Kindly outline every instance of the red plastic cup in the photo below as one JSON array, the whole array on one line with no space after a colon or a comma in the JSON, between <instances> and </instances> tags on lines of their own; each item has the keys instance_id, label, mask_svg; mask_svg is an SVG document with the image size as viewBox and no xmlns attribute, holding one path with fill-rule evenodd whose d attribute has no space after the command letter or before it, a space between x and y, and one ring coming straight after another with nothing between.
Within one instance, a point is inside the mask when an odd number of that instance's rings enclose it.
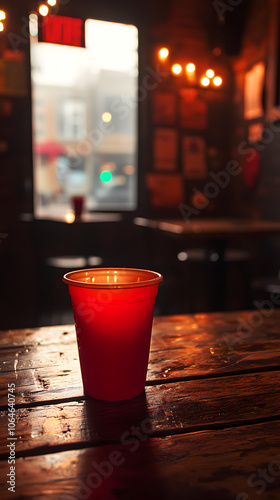
<instances>
[{"instance_id":1,"label":"red plastic cup","mask_svg":"<svg viewBox=\"0 0 280 500\"><path fill-rule=\"evenodd\" d=\"M110 401L118 401L132 398L143 392L145 386L148 363L155 300L158 290L158 285L163 279L159 273L147 270L127 268L96 268L70 272L64 275L63 280L68 285L71 298L75 323L82 376L85 393L95 398Z\"/></svg>"}]
</instances>

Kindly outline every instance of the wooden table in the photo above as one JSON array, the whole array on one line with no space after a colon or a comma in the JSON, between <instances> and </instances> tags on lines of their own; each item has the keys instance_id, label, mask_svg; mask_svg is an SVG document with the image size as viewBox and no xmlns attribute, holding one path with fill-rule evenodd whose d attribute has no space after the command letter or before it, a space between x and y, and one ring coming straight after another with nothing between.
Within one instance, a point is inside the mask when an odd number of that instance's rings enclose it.
<instances>
[{"instance_id":1,"label":"wooden table","mask_svg":"<svg viewBox=\"0 0 280 500\"><path fill-rule=\"evenodd\" d=\"M3 332L0 338L1 376L1 439L0 443L1 499L92 499L105 500L120 499L187 500L280 500L280 310L274 309L273 302L275 296L265 311L187 315L155 318L154 323L146 392L132 400L114 403L95 400L83 394L74 329L73 325L9 331ZM15 417L15 460L16 482L15 493L8 491L7 474L10 469L7 444L13 442L8 433L7 405L8 387L10 404L15 393L16 406Z\"/></svg>"},{"instance_id":2,"label":"wooden table","mask_svg":"<svg viewBox=\"0 0 280 500\"><path fill-rule=\"evenodd\" d=\"M149 219L141 217L136 217L134 220L134 224L141 226L160 230L175 235L196 236L200 237L224 239L225 237L234 236L246 236L275 235L280 236L280 221L245 219L223 218L209 219L197 219L193 218L187 221L182 218L166 220L153 219Z\"/></svg>"},{"instance_id":3,"label":"wooden table","mask_svg":"<svg viewBox=\"0 0 280 500\"><path fill-rule=\"evenodd\" d=\"M183 217L175 219L151 219L140 217L134 218L134 224L165 235L171 238L181 241L185 248L181 249L188 251L191 244L199 242L205 251L204 261L207 265L207 271L206 275L209 292L208 300L209 304L209 309L215 311L221 311L225 309L226 303L225 299L227 294L226 269L227 251L231 246L235 247L247 241L255 246L258 241L262 241L266 238L274 236L280 237L280 222L276 221L247 219L221 218L206 219L193 217L189 220L184 220Z\"/></svg>"}]
</instances>

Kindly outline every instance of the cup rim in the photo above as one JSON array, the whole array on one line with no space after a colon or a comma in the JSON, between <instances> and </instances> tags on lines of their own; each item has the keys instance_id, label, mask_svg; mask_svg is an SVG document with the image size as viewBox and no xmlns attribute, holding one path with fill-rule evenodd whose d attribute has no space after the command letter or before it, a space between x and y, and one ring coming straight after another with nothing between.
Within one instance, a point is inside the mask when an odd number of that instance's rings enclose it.
<instances>
[{"instance_id":1,"label":"cup rim","mask_svg":"<svg viewBox=\"0 0 280 500\"><path fill-rule=\"evenodd\" d=\"M105 289L130 288L135 288L149 286L157 284L163 281L163 277L159 272L144 269L136 268L112 267L106 267L102 268L90 268L71 271L67 273L63 276L62 280L65 284L82 288L87 288L94 289L101 288ZM143 275L143 279L141 281L121 282L116 283L88 282L79 280L73 278L80 274L89 272L99 274L104 274L104 271L108 272L112 271L116 271L123 272L127 274L131 273L132 274L138 273ZM151 277L148 280L148 275ZM146 280L144 277L146 274Z\"/></svg>"}]
</instances>

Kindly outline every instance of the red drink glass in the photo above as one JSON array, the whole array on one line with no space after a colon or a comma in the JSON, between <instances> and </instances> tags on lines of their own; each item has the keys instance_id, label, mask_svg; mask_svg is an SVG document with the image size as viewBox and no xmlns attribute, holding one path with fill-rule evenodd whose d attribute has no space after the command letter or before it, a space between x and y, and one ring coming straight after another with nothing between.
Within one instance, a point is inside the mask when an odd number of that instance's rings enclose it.
<instances>
[{"instance_id":1,"label":"red drink glass","mask_svg":"<svg viewBox=\"0 0 280 500\"><path fill-rule=\"evenodd\" d=\"M75 215L75 219L80 220L83 212L84 202L84 196L76 195L75 195L71 198L73 206Z\"/></svg>"},{"instance_id":2,"label":"red drink glass","mask_svg":"<svg viewBox=\"0 0 280 500\"><path fill-rule=\"evenodd\" d=\"M136 396L143 392L145 386L148 363L155 300L158 290L158 285L163 279L159 273L147 270L127 268L96 268L70 272L63 276L63 280L68 286L71 298L75 323L81 370L85 392L92 397L103 400L112 401L126 400Z\"/></svg>"}]
</instances>

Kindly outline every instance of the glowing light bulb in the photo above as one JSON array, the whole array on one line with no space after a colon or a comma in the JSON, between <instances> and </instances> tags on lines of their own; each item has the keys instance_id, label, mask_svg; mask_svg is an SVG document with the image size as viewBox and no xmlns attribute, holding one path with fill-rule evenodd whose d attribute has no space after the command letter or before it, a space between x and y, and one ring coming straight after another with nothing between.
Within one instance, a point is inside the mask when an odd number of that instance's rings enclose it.
<instances>
[{"instance_id":1,"label":"glowing light bulb","mask_svg":"<svg viewBox=\"0 0 280 500\"><path fill-rule=\"evenodd\" d=\"M45 17L46 16L48 15L49 11L48 7L46 5L42 4L41 4L38 9L38 11L40 15Z\"/></svg>"},{"instance_id":2,"label":"glowing light bulb","mask_svg":"<svg viewBox=\"0 0 280 500\"><path fill-rule=\"evenodd\" d=\"M159 53L159 58L163 60L167 58L169 54L169 50L168 49L164 47L165 48L162 48L160 49L158 55Z\"/></svg>"},{"instance_id":3,"label":"glowing light bulb","mask_svg":"<svg viewBox=\"0 0 280 500\"><path fill-rule=\"evenodd\" d=\"M186 71L189 73L193 73L195 71L196 67L193 63L188 63L186 67Z\"/></svg>"},{"instance_id":4,"label":"glowing light bulb","mask_svg":"<svg viewBox=\"0 0 280 500\"><path fill-rule=\"evenodd\" d=\"M123 168L123 172L127 175L133 175L135 173L135 169L133 165L125 165Z\"/></svg>"},{"instance_id":5,"label":"glowing light bulb","mask_svg":"<svg viewBox=\"0 0 280 500\"><path fill-rule=\"evenodd\" d=\"M112 172L116 170L116 164L113 162L109 162L105 163L100 166L100 170L101 172L106 171Z\"/></svg>"},{"instance_id":6,"label":"glowing light bulb","mask_svg":"<svg viewBox=\"0 0 280 500\"><path fill-rule=\"evenodd\" d=\"M187 252L182 252L184 251L180 252L177 255L178 260L184 262L182 261L186 261L188 259L188 255Z\"/></svg>"},{"instance_id":7,"label":"glowing light bulb","mask_svg":"<svg viewBox=\"0 0 280 500\"><path fill-rule=\"evenodd\" d=\"M6 13L2 10L0 10L0 21L4 20L5 18L6 20Z\"/></svg>"},{"instance_id":8,"label":"glowing light bulb","mask_svg":"<svg viewBox=\"0 0 280 500\"><path fill-rule=\"evenodd\" d=\"M103 116L101 117L103 122L108 123L112 120L112 114L109 112L105 112L101 115Z\"/></svg>"},{"instance_id":9,"label":"glowing light bulb","mask_svg":"<svg viewBox=\"0 0 280 500\"><path fill-rule=\"evenodd\" d=\"M213 70L212 69L208 69L206 72L206 76L210 79L214 77L215 74Z\"/></svg>"},{"instance_id":10,"label":"glowing light bulb","mask_svg":"<svg viewBox=\"0 0 280 500\"><path fill-rule=\"evenodd\" d=\"M75 220L75 214L71 211L70 211L66 213L65 216L65 221L70 224L74 222Z\"/></svg>"},{"instance_id":11,"label":"glowing light bulb","mask_svg":"<svg viewBox=\"0 0 280 500\"><path fill-rule=\"evenodd\" d=\"M216 86L220 86L222 83L222 78L218 76L216 76L213 80L214 85Z\"/></svg>"},{"instance_id":12,"label":"glowing light bulb","mask_svg":"<svg viewBox=\"0 0 280 500\"><path fill-rule=\"evenodd\" d=\"M112 173L109 171L104 170L104 171L100 173L100 179L103 183L107 183L111 181L112 179Z\"/></svg>"},{"instance_id":13,"label":"glowing light bulb","mask_svg":"<svg viewBox=\"0 0 280 500\"><path fill-rule=\"evenodd\" d=\"M177 63L173 65L171 69L172 73L176 75L179 75L182 71L182 66L179 64Z\"/></svg>"},{"instance_id":14,"label":"glowing light bulb","mask_svg":"<svg viewBox=\"0 0 280 500\"><path fill-rule=\"evenodd\" d=\"M0 32L4 31L4 25L1 21L0 24Z\"/></svg>"},{"instance_id":15,"label":"glowing light bulb","mask_svg":"<svg viewBox=\"0 0 280 500\"><path fill-rule=\"evenodd\" d=\"M202 86L207 87L210 83L210 82L209 78L205 77L202 77L200 81L200 82Z\"/></svg>"},{"instance_id":16,"label":"glowing light bulb","mask_svg":"<svg viewBox=\"0 0 280 500\"><path fill-rule=\"evenodd\" d=\"M56 0L47 0L48 5L53 6L57 5L56 4Z\"/></svg>"}]
</instances>

